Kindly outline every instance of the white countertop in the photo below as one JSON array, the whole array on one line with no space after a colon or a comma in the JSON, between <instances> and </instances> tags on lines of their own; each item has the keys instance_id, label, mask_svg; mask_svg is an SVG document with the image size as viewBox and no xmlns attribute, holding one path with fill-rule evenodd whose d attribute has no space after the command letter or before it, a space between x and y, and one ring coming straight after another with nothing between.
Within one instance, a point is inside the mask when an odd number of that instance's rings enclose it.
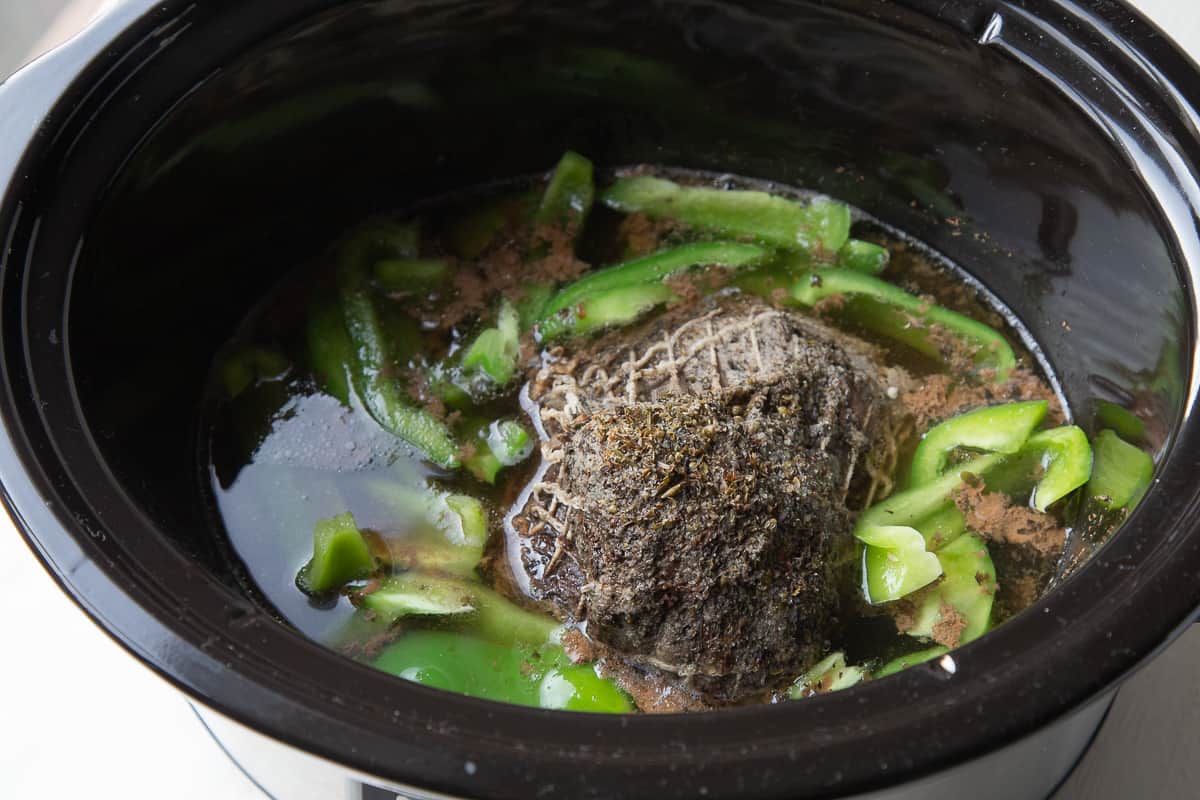
<instances>
[{"instance_id":1,"label":"white countertop","mask_svg":"<svg viewBox=\"0 0 1200 800\"><path fill-rule=\"evenodd\" d=\"M0 604L5 610L6 653L0 676L0 798L86 798L96 800L170 797L174 800L259 800L262 796L213 742L180 695L119 648L65 597L34 558L7 519L0 519ZM1200 797L1200 658L1200 630L1192 630L1123 688L1091 751L1057 796L1057 800ZM60 0L0 0L0 76L69 35L103 7L119 0L82 0L68 5ZM1191 0L1137 0L1138 4L1174 37L1200 54L1200 16Z\"/></svg>"}]
</instances>

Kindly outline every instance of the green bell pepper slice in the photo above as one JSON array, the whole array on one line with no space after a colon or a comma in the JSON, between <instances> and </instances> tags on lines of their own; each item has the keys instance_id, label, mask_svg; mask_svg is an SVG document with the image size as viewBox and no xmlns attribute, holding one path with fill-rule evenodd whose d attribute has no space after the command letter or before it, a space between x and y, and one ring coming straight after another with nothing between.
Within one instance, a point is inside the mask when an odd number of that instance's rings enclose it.
<instances>
[{"instance_id":1,"label":"green bell pepper slice","mask_svg":"<svg viewBox=\"0 0 1200 800\"><path fill-rule=\"evenodd\" d=\"M567 151L557 164L544 192L534 218L536 224L568 226L578 231L585 223L594 202L595 190L593 180L594 169L591 161L576 152Z\"/></svg>"},{"instance_id":2,"label":"green bell pepper slice","mask_svg":"<svg viewBox=\"0 0 1200 800\"><path fill-rule=\"evenodd\" d=\"M534 448L534 441L524 426L514 421L508 420L492 422L488 429L487 440L489 448L502 466L513 466L525 460L532 452Z\"/></svg>"},{"instance_id":3,"label":"green bell pepper slice","mask_svg":"<svg viewBox=\"0 0 1200 800\"><path fill-rule=\"evenodd\" d=\"M356 525L352 514L348 512L334 517L318 521L314 527L312 559L299 571L296 584L307 594L323 594L337 590L349 582L367 577L376 569L376 563L365 540Z\"/></svg>"},{"instance_id":4,"label":"green bell pepper slice","mask_svg":"<svg viewBox=\"0 0 1200 800\"><path fill-rule=\"evenodd\" d=\"M567 310L584 301L612 290L657 283L681 271L698 266L713 266L736 268L760 263L770 255L768 251L758 246L731 242L698 242L667 249L639 258L598 270L566 286L548 301L542 311L541 318L543 322L549 317Z\"/></svg>"},{"instance_id":5,"label":"green bell pepper slice","mask_svg":"<svg viewBox=\"0 0 1200 800\"><path fill-rule=\"evenodd\" d=\"M487 539L486 513L480 501L468 495L443 492L427 488L414 488L389 480L380 479L363 481L372 499L380 504L406 524L423 521L441 532L447 543L459 546L467 546L482 549Z\"/></svg>"},{"instance_id":6,"label":"green bell pepper slice","mask_svg":"<svg viewBox=\"0 0 1200 800\"><path fill-rule=\"evenodd\" d=\"M448 543L442 531L428 527L409 531L399 537L390 537L386 540L388 564L394 569L412 570L430 574L457 576L473 579L477 577L476 569L481 558L482 549L464 545L455 545Z\"/></svg>"},{"instance_id":7,"label":"green bell pepper slice","mask_svg":"<svg viewBox=\"0 0 1200 800\"><path fill-rule=\"evenodd\" d=\"M995 568L984 541L972 533L965 533L936 552L945 577L923 597L915 615L914 626L906 632L913 637L932 638L934 626L940 621L942 604L946 604L954 608L966 621L966 626L960 634L959 644L964 644L977 638L989 629L993 603L997 587Z\"/></svg>"},{"instance_id":8,"label":"green bell pepper slice","mask_svg":"<svg viewBox=\"0 0 1200 800\"><path fill-rule=\"evenodd\" d=\"M635 321L650 310L675 299L675 293L666 284L644 284L608 290L581 301L568 311L549 316L544 316L535 329L542 342L547 343L569 336L586 336L611 327L618 327Z\"/></svg>"},{"instance_id":9,"label":"green bell pepper slice","mask_svg":"<svg viewBox=\"0 0 1200 800\"><path fill-rule=\"evenodd\" d=\"M825 199L800 202L758 191L725 190L702 187L685 187L671 181L649 176L619 178L601 196L602 203L624 213L641 212L653 219L671 219L727 237L748 238L769 246L789 250L803 250L833 258L848 240L851 221L849 209L845 204Z\"/></svg>"},{"instance_id":10,"label":"green bell pepper slice","mask_svg":"<svg viewBox=\"0 0 1200 800\"><path fill-rule=\"evenodd\" d=\"M456 633L441 631L411 631L382 651L372 663L376 668L423 685L495 701L549 709L611 713L627 713L634 710L631 700L611 682L599 676L592 665L573 665L559 646L547 645L531 648L506 646Z\"/></svg>"},{"instance_id":11,"label":"green bell pepper slice","mask_svg":"<svg viewBox=\"0 0 1200 800\"><path fill-rule=\"evenodd\" d=\"M363 481L372 502L377 503L396 519L397 526L410 529L406 535L387 539L392 566L407 569L421 569L470 577L474 576L475 568L482 557L488 536L487 513L480 501L468 495L441 492L430 489L417 489L385 480Z\"/></svg>"},{"instance_id":12,"label":"green bell pepper slice","mask_svg":"<svg viewBox=\"0 0 1200 800\"><path fill-rule=\"evenodd\" d=\"M948 648L941 645L901 656L887 663L874 672L873 678L878 679L901 671L915 665L926 662L949 652Z\"/></svg>"},{"instance_id":13,"label":"green bell pepper slice","mask_svg":"<svg viewBox=\"0 0 1200 800\"><path fill-rule=\"evenodd\" d=\"M900 492L872 506L860 514L855 526L854 536L865 545L863 560L863 585L868 602L875 604L896 600L930 583L942 574L942 567L935 554L926 550L926 539L915 526L936 513L941 512L952 502L954 494L963 487L965 474L982 475L1005 458L1002 454L983 455L948 471L931 482Z\"/></svg>"},{"instance_id":14,"label":"green bell pepper slice","mask_svg":"<svg viewBox=\"0 0 1200 800\"><path fill-rule=\"evenodd\" d=\"M533 328L542 314L543 310L555 294L554 286L543 284L536 284L525 287L523 293L515 303L519 320L519 326L521 330L529 330Z\"/></svg>"},{"instance_id":15,"label":"green bell pepper slice","mask_svg":"<svg viewBox=\"0 0 1200 800\"><path fill-rule=\"evenodd\" d=\"M935 581L942 573L942 566L935 553L925 550L925 540L919 531L907 526L881 526L870 530L870 538L877 543L867 545L863 551L864 590L867 601L873 605L901 598Z\"/></svg>"},{"instance_id":16,"label":"green bell pepper slice","mask_svg":"<svg viewBox=\"0 0 1200 800\"><path fill-rule=\"evenodd\" d=\"M533 326L544 343L568 335L582 335L609 326L630 322L648 310L671 299L675 295L662 282L665 278L692 267L708 265L729 268L735 268L759 263L769 255L765 249L753 245L725 242L699 242L665 250L596 271L568 285L544 303Z\"/></svg>"},{"instance_id":17,"label":"green bell pepper slice","mask_svg":"<svg viewBox=\"0 0 1200 800\"><path fill-rule=\"evenodd\" d=\"M886 269L890 261L890 253L887 248L873 243L855 239L849 239L837 253L837 266L870 275L878 275Z\"/></svg>"},{"instance_id":18,"label":"green bell pepper slice","mask_svg":"<svg viewBox=\"0 0 1200 800\"><path fill-rule=\"evenodd\" d=\"M858 666L847 666L844 653L838 651L823 659L794 681L788 690L789 699L800 699L814 695L843 690L859 683L867 677L866 670Z\"/></svg>"},{"instance_id":19,"label":"green bell pepper slice","mask_svg":"<svg viewBox=\"0 0 1200 800\"><path fill-rule=\"evenodd\" d=\"M950 455L960 446L991 452L1010 454L1018 452L1045 416L1049 405L1043 400L1010 403L981 408L955 416L931 428L922 438L913 456L910 481L913 486L923 485L936 479L944 470Z\"/></svg>"},{"instance_id":20,"label":"green bell pepper slice","mask_svg":"<svg viewBox=\"0 0 1200 800\"><path fill-rule=\"evenodd\" d=\"M477 581L419 572L406 572L390 578L373 591L361 596L360 603L386 622L412 616L440 615L453 616L460 619L482 637L505 644L519 642L537 646L554 640L561 628L551 617L527 611Z\"/></svg>"},{"instance_id":21,"label":"green bell pepper slice","mask_svg":"<svg viewBox=\"0 0 1200 800\"><path fill-rule=\"evenodd\" d=\"M1106 429L1099 432L1093 440L1094 462L1092 473L1086 489L1089 498L1111 510L1132 508L1141 498L1153 479L1154 464L1149 454L1137 447L1122 440L1114 431Z\"/></svg>"},{"instance_id":22,"label":"green bell pepper slice","mask_svg":"<svg viewBox=\"0 0 1200 800\"><path fill-rule=\"evenodd\" d=\"M461 364L464 372L486 375L496 386L506 386L513 378L517 369L519 358L519 317L516 308L507 299L503 299L500 305L495 326L483 330L467 348L462 357Z\"/></svg>"},{"instance_id":23,"label":"green bell pepper slice","mask_svg":"<svg viewBox=\"0 0 1200 800\"><path fill-rule=\"evenodd\" d=\"M981 322L945 308L927 303L918 297L882 280L850 269L827 268L814 270L802 276L792 285L791 298L799 304L810 308L830 296L848 296L876 301L883 308L852 309L854 321L880 333L908 344L933 357L941 358L940 350L928 339L925 331L913 326L912 320L939 326L975 349L974 360L977 366L995 369L998 382L1005 380L1016 363L1015 353L1002 334Z\"/></svg>"},{"instance_id":24,"label":"green bell pepper slice","mask_svg":"<svg viewBox=\"0 0 1200 800\"><path fill-rule=\"evenodd\" d=\"M494 483L496 476L503 467L513 466L525 460L534 450L534 442L528 431L519 423L512 420L500 420L474 426L468 440L475 448L475 452L464 459L464 466L479 479L488 483Z\"/></svg>"},{"instance_id":25,"label":"green bell pepper slice","mask_svg":"<svg viewBox=\"0 0 1200 800\"><path fill-rule=\"evenodd\" d=\"M964 485L963 474L982 475L1004 459L1002 454L988 454L976 458L969 462L957 466L930 482L895 494L865 510L859 517L855 527L855 536L868 545L875 541L871 532L878 527L893 526L912 526L944 508L953 499L953 495Z\"/></svg>"},{"instance_id":26,"label":"green bell pepper slice","mask_svg":"<svg viewBox=\"0 0 1200 800\"><path fill-rule=\"evenodd\" d=\"M430 573L411 571L390 577L381 587L362 597L362 606L375 613L376 619L390 623L402 618L426 616L446 616L465 615L476 611L477 595L470 591L466 583Z\"/></svg>"},{"instance_id":27,"label":"green bell pepper slice","mask_svg":"<svg viewBox=\"0 0 1200 800\"><path fill-rule=\"evenodd\" d=\"M944 508L931 514L914 525L921 533L925 539L927 550L935 551L954 541L966 530L965 516L953 503L949 503Z\"/></svg>"},{"instance_id":28,"label":"green bell pepper slice","mask_svg":"<svg viewBox=\"0 0 1200 800\"><path fill-rule=\"evenodd\" d=\"M1106 400L1096 400L1095 405L1095 418L1097 427L1110 429L1127 442L1136 443L1141 442L1145 437L1145 423L1131 411L1120 405Z\"/></svg>"},{"instance_id":29,"label":"green bell pepper slice","mask_svg":"<svg viewBox=\"0 0 1200 800\"><path fill-rule=\"evenodd\" d=\"M1076 426L1060 426L1032 434L1019 451L989 473L987 482L989 490L1015 496L1024 494L1030 498L1030 505L1043 513L1051 506L1087 482L1092 468L1092 453L1085 434Z\"/></svg>"},{"instance_id":30,"label":"green bell pepper slice","mask_svg":"<svg viewBox=\"0 0 1200 800\"><path fill-rule=\"evenodd\" d=\"M742 270L735 276L730 285L746 293L772 300L790 300L790 291L798 275L806 274L813 264L812 260L802 254L794 254L793 258L786 259L776 258L767 263Z\"/></svg>"},{"instance_id":31,"label":"green bell pepper slice","mask_svg":"<svg viewBox=\"0 0 1200 800\"><path fill-rule=\"evenodd\" d=\"M456 468L460 463L457 445L446 426L433 414L408 402L399 382L393 374L395 364L384 318L371 292L365 263L358 246L343 249L338 273L340 301L346 329L354 356L351 367L352 385L369 414L381 427L420 450L430 461L444 468Z\"/></svg>"},{"instance_id":32,"label":"green bell pepper slice","mask_svg":"<svg viewBox=\"0 0 1200 800\"><path fill-rule=\"evenodd\" d=\"M1035 433L1022 448L1024 452L1039 453L1043 474L1035 486L1032 505L1038 511L1044 513L1050 505L1087 483L1092 473L1093 461L1092 449L1083 430L1076 426L1062 426Z\"/></svg>"},{"instance_id":33,"label":"green bell pepper slice","mask_svg":"<svg viewBox=\"0 0 1200 800\"><path fill-rule=\"evenodd\" d=\"M344 405L350 405L351 381L351 367L354 357L353 347L345 327L344 317L336 302L328 300L315 302L309 311L306 328L306 337L310 366L325 392L336 398Z\"/></svg>"}]
</instances>

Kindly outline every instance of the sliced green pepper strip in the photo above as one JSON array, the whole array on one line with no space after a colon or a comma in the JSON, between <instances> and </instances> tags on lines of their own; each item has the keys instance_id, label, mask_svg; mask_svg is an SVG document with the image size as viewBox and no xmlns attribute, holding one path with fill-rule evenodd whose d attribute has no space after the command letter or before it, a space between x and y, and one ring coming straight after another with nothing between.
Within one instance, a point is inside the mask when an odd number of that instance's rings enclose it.
<instances>
[{"instance_id":1,"label":"sliced green pepper strip","mask_svg":"<svg viewBox=\"0 0 1200 800\"><path fill-rule=\"evenodd\" d=\"M383 586L363 598L363 607L375 612L377 619L388 622L412 616L445 616L464 615L475 611L476 596L465 589L466 583L422 572L405 572L388 579Z\"/></svg>"},{"instance_id":2,"label":"sliced green pepper strip","mask_svg":"<svg viewBox=\"0 0 1200 800\"><path fill-rule=\"evenodd\" d=\"M228 398L234 398L259 381L281 378L288 370L290 366L286 358L277 352L261 347L245 347L228 356L222 366L222 378Z\"/></svg>"},{"instance_id":3,"label":"sliced green pepper strip","mask_svg":"<svg viewBox=\"0 0 1200 800\"><path fill-rule=\"evenodd\" d=\"M1071 492L1088 482L1092 472L1093 457L1091 448L1083 430L1075 426L1062 426L1033 434L1021 450L1041 454L1041 465L1044 471L1042 477L1037 481L1033 496L1033 508L1044 513L1048 507Z\"/></svg>"},{"instance_id":4,"label":"sliced green pepper strip","mask_svg":"<svg viewBox=\"0 0 1200 800\"><path fill-rule=\"evenodd\" d=\"M593 204L595 192L593 180L593 166L591 161L576 152L567 151L559 161L547 185L534 218L535 223L547 225L569 225L577 229L584 224Z\"/></svg>"},{"instance_id":5,"label":"sliced green pepper strip","mask_svg":"<svg viewBox=\"0 0 1200 800\"><path fill-rule=\"evenodd\" d=\"M489 447L503 466L513 466L523 461L532 453L534 446L533 440L524 426L514 421L506 420L492 423L489 427L487 439Z\"/></svg>"},{"instance_id":6,"label":"sliced green pepper strip","mask_svg":"<svg viewBox=\"0 0 1200 800\"><path fill-rule=\"evenodd\" d=\"M976 348L975 361L977 365L995 369L998 381L1006 380L1009 372L1016 364L1015 354L1003 335L983 323L948 309L927 303L916 296L877 278L847 269L827 268L812 271L792 284L792 298L800 304L809 307L828 297L840 295L861 296L871 298L901 313L897 315L879 314L857 314L855 320L881 333L911 344L914 337L914 328L909 318L939 326ZM926 353L936 355L936 347ZM924 331L915 331L923 337Z\"/></svg>"},{"instance_id":7,"label":"sliced green pepper strip","mask_svg":"<svg viewBox=\"0 0 1200 800\"><path fill-rule=\"evenodd\" d=\"M338 305L331 301L319 301L312 306L309 312L306 331L309 357L312 370L327 393L336 398L344 405L349 405L351 386L350 367L354 357L353 347L346 331L344 317Z\"/></svg>"},{"instance_id":8,"label":"sliced green pepper strip","mask_svg":"<svg viewBox=\"0 0 1200 800\"><path fill-rule=\"evenodd\" d=\"M406 531L403 536L390 536L386 539L392 567L430 570L475 578L475 568L482 557L488 536L487 512L479 500L472 496L417 489L381 482L372 487L372 495L387 506L396 516L396 527Z\"/></svg>"},{"instance_id":9,"label":"sliced green pepper strip","mask_svg":"<svg viewBox=\"0 0 1200 800\"><path fill-rule=\"evenodd\" d=\"M498 386L508 385L516 373L519 357L519 316L514 306L507 299L503 299L498 312L496 326L483 330L466 350L462 358L462 368L468 372L480 372L486 375Z\"/></svg>"},{"instance_id":10,"label":"sliced green pepper strip","mask_svg":"<svg viewBox=\"0 0 1200 800\"><path fill-rule=\"evenodd\" d=\"M925 538L927 550L935 551L956 540L966 529L965 516L952 502L939 511L935 512L914 525Z\"/></svg>"},{"instance_id":11,"label":"sliced green pepper strip","mask_svg":"<svg viewBox=\"0 0 1200 800\"><path fill-rule=\"evenodd\" d=\"M741 270L731 282L732 286L744 292L762 297L773 301L777 300L786 301L790 298L791 289L798 275L806 274L812 266L812 260L803 254L793 254L792 258L786 259L776 258L767 263Z\"/></svg>"},{"instance_id":12,"label":"sliced green pepper strip","mask_svg":"<svg viewBox=\"0 0 1200 800\"><path fill-rule=\"evenodd\" d=\"M921 663L931 660L947 653L950 650L942 645L904 655L890 661L875 672L873 677L877 679L885 677Z\"/></svg>"},{"instance_id":13,"label":"sliced green pepper strip","mask_svg":"<svg viewBox=\"0 0 1200 800\"><path fill-rule=\"evenodd\" d=\"M1016 454L1007 459L1004 464L988 472L987 490L1016 497L1024 495L1033 507L1043 510L1071 493L1088 479L1092 462L1091 449L1082 431L1074 426L1062 426L1033 434Z\"/></svg>"},{"instance_id":14,"label":"sliced green pepper strip","mask_svg":"<svg viewBox=\"0 0 1200 800\"><path fill-rule=\"evenodd\" d=\"M347 513L318 521L314 528L313 557L301 570L297 577L297 585L308 594L323 594L339 589L348 582L366 577L375 569L375 561L351 514Z\"/></svg>"},{"instance_id":15,"label":"sliced green pepper strip","mask_svg":"<svg viewBox=\"0 0 1200 800\"><path fill-rule=\"evenodd\" d=\"M475 429L474 434L468 441L475 446L475 453L464 459L464 464L477 478L488 483L494 483L496 475L502 468L520 463L532 453L534 444L528 432L521 424L511 420L503 420L488 423Z\"/></svg>"},{"instance_id":16,"label":"sliced green pepper strip","mask_svg":"<svg viewBox=\"0 0 1200 800\"><path fill-rule=\"evenodd\" d=\"M897 493L880 502L873 505L859 516L855 529L855 536L865 543L873 544L872 530L882 526L911 526L941 510L952 500L953 496L964 484L963 475L981 475L1003 460L1002 454L990 454L977 457L969 462L956 466L929 483Z\"/></svg>"},{"instance_id":17,"label":"sliced green pepper strip","mask_svg":"<svg viewBox=\"0 0 1200 800\"><path fill-rule=\"evenodd\" d=\"M1151 456L1139 448L1122 440L1115 432L1106 429L1097 434L1093 441L1094 463L1091 477L1087 485L1087 493L1090 498L1110 509L1125 509L1136 505L1152 481L1154 465Z\"/></svg>"},{"instance_id":18,"label":"sliced green pepper strip","mask_svg":"<svg viewBox=\"0 0 1200 800\"><path fill-rule=\"evenodd\" d=\"M788 694L791 699L799 699L817 694L828 693L848 688L862 681L866 676L866 672L862 667L846 665L844 653L839 651L832 654L812 667L789 687Z\"/></svg>"},{"instance_id":19,"label":"sliced green pepper strip","mask_svg":"<svg viewBox=\"0 0 1200 800\"><path fill-rule=\"evenodd\" d=\"M872 538L879 543L866 546L863 552L864 591L868 602L874 604L899 599L935 581L942 573L942 568L936 554L925 550L925 541L920 532L905 526L884 526L871 530Z\"/></svg>"},{"instance_id":20,"label":"sliced green pepper strip","mask_svg":"<svg viewBox=\"0 0 1200 800\"><path fill-rule=\"evenodd\" d=\"M487 539L487 516L482 504L476 498L460 494L448 494L443 498L447 508L457 519L457 527L452 523L440 522L440 527L444 534L456 544L482 551Z\"/></svg>"},{"instance_id":21,"label":"sliced green pepper strip","mask_svg":"<svg viewBox=\"0 0 1200 800\"><path fill-rule=\"evenodd\" d=\"M628 321L644 311L647 306L664 302L666 296L660 281L676 273L697 266L709 265L730 268L736 268L760 262L768 255L767 250L753 245L724 242L700 242L660 251L651 255L599 270L568 285L546 302L535 324L544 341L570 331L582 333L570 317L577 317L580 322L588 317L579 311L591 303L594 312L604 312L600 316L609 318L605 324ZM636 311L621 313L620 307L636 306ZM600 324L584 323L585 330L595 330ZM660 299L649 301L650 295L657 295ZM621 294L620 290L645 290L627 292Z\"/></svg>"},{"instance_id":22,"label":"sliced green pepper strip","mask_svg":"<svg viewBox=\"0 0 1200 800\"><path fill-rule=\"evenodd\" d=\"M374 266L374 277L380 287L389 292L428 292L444 287L451 276L449 261L438 258L388 258L376 262Z\"/></svg>"},{"instance_id":23,"label":"sliced green pepper strip","mask_svg":"<svg viewBox=\"0 0 1200 800\"><path fill-rule=\"evenodd\" d=\"M402 678L440 689L496 701L550 709L614 713L626 713L634 710L631 700L611 682L599 676L592 665L573 665L559 647L548 645L532 648L505 646L456 633L441 631L411 631L382 651L372 664L377 668Z\"/></svg>"},{"instance_id":24,"label":"sliced green pepper strip","mask_svg":"<svg viewBox=\"0 0 1200 800\"><path fill-rule=\"evenodd\" d=\"M526 287L521 297L516 301L515 306L517 310L520 330L530 330L541 316L544 309L555 293L553 286L542 284L537 284Z\"/></svg>"},{"instance_id":25,"label":"sliced green pepper strip","mask_svg":"<svg viewBox=\"0 0 1200 800\"><path fill-rule=\"evenodd\" d=\"M385 540L389 564L393 568L472 578L476 578L476 569L481 557L481 549L448 544L443 533L437 530L420 529L409 531L399 537L390 537Z\"/></svg>"},{"instance_id":26,"label":"sliced green pepper strip","mask_svg":"<svg viewBox=\"0 0 1200 800\"><path fill-rule=\"evenodd\" d=\"M848 206L834 201L821 199L803 203L757 191L737 191L698 187L685 187L668 180L647 176L619 178L601 197L603 204L626 213L641 212L654 219L672 219L728 237L746 237L780 249L809 251L832 258L848 240L851 220Z\"/></svg>"},{"instance_id":27,"label":"sliced green pepper strip","mask_svg":"<svg viewBox=\"0 0 1200 800\"><path fill-rule=\"evenodd\" d=\"M1095 403L1095 418L1098 427L1111 429L1119 436L1128 442L1137 443L1142 441L1145 437L1145 423L1131 411L1122 406L1112 402L1098 399Z\"/></svg>"},{"instance_id":28,"label":"sliced green pepper strip","mask_svg":"<svg viewBox=\"0 0 1200 800\"><path fill-rule=\"evenodd\" d=\"M472 424L465 436L465 444L464 453L463 464L466 469L479 480L494 485L496 476L503 467L499 459L492 451L489 443L486 438L488 423Z\"/></svg>"},{"instance_id":29,"label":"sliced green pepper strip","mask_svg":"<svg viewBox=\"0 0 1200 800\"><path fill-rule=\"evenodd\" d=\"M536 329L543 342L551 342L565 336L584 336L611 327L618 327L634 321L650 310L675 299L675 293L666 284L643 284L603 291L578 303L570 311L543 318Z\"/></svg>"},{"instance_id":30,"label":"sliced green pepper strip","mask_svg":"<svg viewBox=\"0 0 1200 800\"><path fill-rule=\"evenodd\" d=\"M1045 416L1049 406L1045 400L1010 403L982 408L958 415L932 428L924 435L913 456L911 472L911 485L918 486L931 482L941 475L952 452L959 447L1009 454L1018 452Z\"/></svg>"},{"instance_id":31,"label":"sliced green pepper strip","mask_svg":"<svg viewBox=\"0 0 1200 800\"><path fill-rule=\"evenodd\" d=\"M388 481L375 481L367 484L372 498L396 516L396 528L408 530L403 536L386 537L391 566L407 569L421 569L472 577L482 556L488 535L487 513L480 501L467 495L451 494L425 489L415 489Z\"/></svg>"},{"instance_id":32,"label":"sliced green pepper strip","mask_svg":"<svg viewBox=\"0 0 1200 800\"><path fill-rule=\"evenodd\" d=\"M462 616L479 635L500 643L521 642L537 646L553 641L560 628L552 618L525 610L478 582L425 573L407 572L390 578L374 591L361 597L362 605L373 611L382 619L390 622L407 616L431 614Z\"/></svg>"},{"instance_id":33,"label":"sliced green pepper strip","mask_svg":"<svg viewBox=\"0 0 1200 800\"><path fill-rule=\"evenodd\" d=\"M542 312L542 319L568 309L587 299L611 290L659 282L675 273L694 267L707 265L731 268L743 267L761 262L770 254L759 246L728 242L698 242L656 252L650 255L598 270L568 285L550 300Z\"/></svg>"},{"instance_id":34,"label":"sliced green pepper strip","mask_svg":"<svg viewBox=\"0 0 1200 800\"><path fill-rule=\"evenodd\" d=\"M371 293L364 263L351 247L343 256L339 271L339 295L346 328L354 353L352 373L353 385L366 409L381 427L422 451L429 460L441 467L452 468L459 466L458 448L446 426L432 414L407 402L399 383L391 373L396 368L382 317Z\"/></svg>"},{"instance_id":35,"label":"sliced green pepper strip","mask_svg":"<svg viewBox=\"0 0 1200 800\"><path fill-rule=\"evenodd\" d=\"M945 577L923 597L915 615L914 626L906 632L915 637L932 638L935 625L942 619L942 605L950 605L966 620L966 626L960 634L959 643L964 644L980 636L989 629L993 602L997 587L995 569L985 543L973 533L965 533L940 549L936 554Z\"/></svg>"},{"instance_id":36,"label":"sliced green pepper strip","mask_svg":"<svg viewBox=\"0 0 1200 800\"><path fill-rule=\"evenodd\" d=\"M837 259L837 266L870 275L877 275L883 272L889 264L890 258L890 253L887 248L873 243L855 239L849 239L838 252Z\"/></svg>"},{"instance_id":37,"label":"sliced green pepper strip","mask_svg":"<svg viewBox=\"0 0 1200 800\"><path fill-rule=\"evenodd\" d=\"M933 481L893 495L860 514L853 533L866 546L863 557L864 587L868 602L875 604L895 600L930 583L943 573L935 554L927 551L924 537L914 526L952 503L953 496L964 484L964 474L981 475L1004 459L1003 454L988 454L950 470Z\"/></svg>"}]
</instances>

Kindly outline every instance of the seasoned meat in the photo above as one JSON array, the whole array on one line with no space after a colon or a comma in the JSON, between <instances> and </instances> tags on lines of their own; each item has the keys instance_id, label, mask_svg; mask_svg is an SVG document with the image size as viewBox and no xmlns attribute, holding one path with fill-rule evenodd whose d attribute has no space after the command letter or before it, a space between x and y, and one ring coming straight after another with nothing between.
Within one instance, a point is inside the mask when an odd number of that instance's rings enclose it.
<instances>
[{"instance_id":1,"label":"seasoned meat","mask_svg":"<svg viewBox=\"0 0 1200 800\"><path fill-rule=\"evenodd\" d=\"M865 505L894 462L887 380L865 346L810 319L754 301L727 301L678 310L635 329L614 332L539 370L530 389L544 431L543 464L508 521L510 564L526 592L565 620L585 621L588 634L612 656L678 676L700 693L727 700L758 691L800 671L822 655L852 569L851 509Z\"/></svg>"}]
</instances>

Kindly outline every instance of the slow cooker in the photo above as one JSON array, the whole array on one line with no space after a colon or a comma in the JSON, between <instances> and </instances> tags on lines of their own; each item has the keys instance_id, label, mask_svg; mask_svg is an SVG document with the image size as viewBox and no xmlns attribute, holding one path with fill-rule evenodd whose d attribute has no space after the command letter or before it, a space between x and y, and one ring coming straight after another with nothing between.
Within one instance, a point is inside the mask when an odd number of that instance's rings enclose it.
<instances>
[{"instance_id":1,"label":"slow cooker","mask_svg":"<svg viewBox=\"0 0 1200 800\"><path fill-rule=\"evenodd\" d=\"M81 609L145 664L179 688L251 776L275 797L608 797L1044 797L1084 750L1119 683L1189 625L1200 605L1200 485L1197 481L1196 295L1200 72L1165 36L1120 1L692 0L549 2L446 0L129 1L0 86L0 480L5 504L39 558ZM601 716L519 708L448 694L393 678L347 660L299 635L259 595L223 542L196 463L197 407L206 368L225 335L261 293L352 221L438 191L541 169L569 147L608 164L649 162L768 178L829 193L928 243L961 265L1026 322L1082 425L1090 427L1094 401L1138 399L1152 414L1157 477L1141 504L1110 541L1072 540L1077 565L1027 611L944 660L806 702L689 715Z\"/></svg>"}]
</instances>

